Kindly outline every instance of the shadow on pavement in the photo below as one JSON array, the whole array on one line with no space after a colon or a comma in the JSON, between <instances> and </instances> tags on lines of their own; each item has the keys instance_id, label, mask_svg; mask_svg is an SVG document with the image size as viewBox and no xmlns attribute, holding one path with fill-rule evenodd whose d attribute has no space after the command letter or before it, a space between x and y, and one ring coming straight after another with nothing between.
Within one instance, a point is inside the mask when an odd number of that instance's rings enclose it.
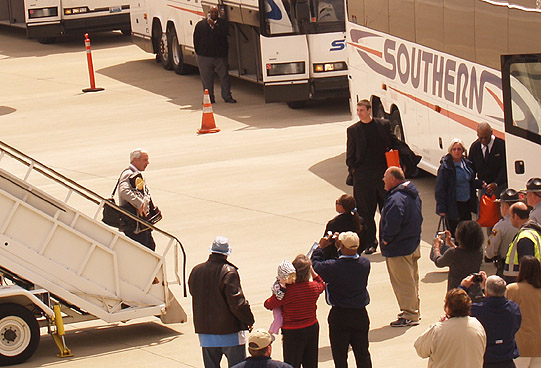
<instances>
[{"instance_id":1,"label":"shadow on pavement","mask_svg":"<svg viewBox=\"0 0 541 368\"><path fill-rule=\"evenodd\" d=\"M151 345L154 346L169 343L183 334L157 322L144 322L140 323L125 325L121 324L113 324L94 327L82 328L66 331L65 342L75 356L67 358L58 358L56 355L58 350L51 336L49 335L42 335L38 349L31 359L26 362L32 366L44 366L61 361L75 361L86 358L95 357L122 351L127 351Z\"/></svg>"},{"instance_id":2,"label":"shadow on pavement","mask_svg":"<svg viewBox=\"0 0 541 368\"><path fill-rule=\"evenodd\" d=\"M0 116L5 115L12 113L16 111L17 110L11 107L5 106L0 106Z\"/></svg>"},{"instance_id":3,"label":"shadow on pavement","mask_svg":"<svg viewBox=\"0 0 541 368\"><path fill-rule=\"evenodd\" d=\"M445 268L444 271L438 271L428 272L422 277L421 282L426 283L440 283L446 280L447 280L448 274L447 268Z\"/></svg>"},{"instance_id":4,"label":"shadow on pavement","mask_svg":"<svg viewBox=\"0 0 541 368\"><path fill-rule=\"evenodd\" d=\"M332 355L331 347L329 346L325 346L323 347L319 347L318 350L318 362L324 362L331 361L333 360Z\"/></svg>"},{"instance_id":5,"label":"shadow on pavement","mask_svg":"<svg viewBox=\"0 0 541 368\"><path fill-rule=\"evenodd\" d=\"M370 329L369 334L369 342L373 343L374 342L380 342L392 339L402 335L411 327L399 327L401 328L393 327L389 326L391 325L387 325L374 329Z\"/></svg>"},{"instance_id":6,"label":"shadow on pavement","mask_svg":"<svg viewBox=\"0 0 541 368\"><path fill-rule=\"evenodd\" d=\"M345 193L352 194L352 187L346 185L345 182L347 175L347 167L345 163L346 154L345 152L339 155L319 162L309 168L309 171Z\"/></svg>"},{"instance_id":7,"label":"shadow on pavement","mask_svg":"<svg viewBox=\"0 0 541 368\"><path fill-rule=\"evenodd\" d=\"M56 43L52 44L42 44L35 40L26 38L25 29L11 28L0 24L0 54L10 57L43 57L54 54L60 54L74 52L85 52L84 37L84 33L67 36L58 39ZM92 50L96 50L131 45L131 38L123 35L119 32L94 32L89 35L91 42Z\"/></svg>"},{"instance_id":8,"label":"shadow on pavement","mask_svg":"<svg viewBox=\"0 0 541 368\"><path fill-rule=\"evenodd\" d=\"M215 82L216 103L212 105L214 113L240 122L247 125L244 129L272 129L330 123L350 119L348 99L332 99L321 101L310 101L304 109L291 109L284 103L277 103L265 104L263 86L244 80L232 77L232 95L238 100L238 104L226 104L220 96L220 85L217 76ZM203 94L201 82L199 74L184 75L180 76L171 71L164 70L155 60L154 55L148 54L148 58L124 63L97 70L98 73L121 82L164 97L182 109L197 110L201 109Z\"/></svg>"}]
</instances>

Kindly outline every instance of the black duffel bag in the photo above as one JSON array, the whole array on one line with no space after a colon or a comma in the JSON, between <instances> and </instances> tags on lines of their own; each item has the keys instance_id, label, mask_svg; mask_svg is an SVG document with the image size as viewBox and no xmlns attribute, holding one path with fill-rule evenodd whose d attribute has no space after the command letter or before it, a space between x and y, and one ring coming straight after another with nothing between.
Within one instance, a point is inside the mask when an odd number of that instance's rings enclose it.
<instances>
[{"instance_id":1,"label":"black duffel bag","mask_svg":"<svg viewBox=\"0 0 541 368\"><path fill-rule=\"evenodd\" d=\"M107 200L103 207L102 218L102 222L110 226L117 228L122 231L131 231L135 230L137 224L135 220L124 214L114 207L117 205L114 199L114 195L119 185L120 177L110 197ZM134 211L130 208L122 207L122 208L135 215ZM109 205L110 202L113 205Z\"/></svg>"}]
</instances>

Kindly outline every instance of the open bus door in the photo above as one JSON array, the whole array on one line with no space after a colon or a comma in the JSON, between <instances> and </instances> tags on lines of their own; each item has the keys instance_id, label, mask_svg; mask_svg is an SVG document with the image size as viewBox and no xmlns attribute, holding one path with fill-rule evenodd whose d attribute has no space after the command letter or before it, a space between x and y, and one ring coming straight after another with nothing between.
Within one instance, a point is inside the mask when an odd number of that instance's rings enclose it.
<instances>
[{"instance_id":1,"label":"open bus door","mask_svg":"<svg viewBox=\"0 0 541 368\"><path fill-rule=\"evenodd\" d=\"M502 71L502 81L505 127L508 182L509 187L518 190L524 188L527 180L533 177L541 177L541 54L524 54L520 55L502 55L501 59Z\"/></svg>"}]
</instances>

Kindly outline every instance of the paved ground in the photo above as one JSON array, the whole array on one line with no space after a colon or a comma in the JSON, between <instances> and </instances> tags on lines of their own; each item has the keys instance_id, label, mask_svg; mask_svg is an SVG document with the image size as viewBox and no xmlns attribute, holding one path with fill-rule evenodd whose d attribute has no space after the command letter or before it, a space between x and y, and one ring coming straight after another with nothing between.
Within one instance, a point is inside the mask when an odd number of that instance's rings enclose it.
<instances>
[{"instance_id":1,"label":"paved ground","mask_svg":"<svg viewBox=\"0 0 541 368\"><path fill-rule=\"evenodd\" d=\"M165 214L160 226L180 238L187 250L189 269L206 259L210 243L216 235L228 236L234 250L229 260L239 266L244 290L253 307L257 327L268 327L272 315L262 307L279 262L305 252L320 236L327 221L334 216L334 201L342 192L352 192L345 184L345 129L350 123L348 101L340 100L314 104L303 110L290 110L283 104L265 104L261 87L233 80L233 95L240 101L236 106L218 101L214 108L217 125L223 130L217 134L198 136L196 132L201 122L201 87L198 75L180 77L156 64L153 57L130 43L129 39L113 33L91 35L97 85L106 89L102 93L84 94L80 90L89 86L83 40L74 39L54 45L44 45L25 39L22 32L0 28L0 121L3 140L105 196L109 195L122 168L128 164L128 151L140 145L150 152L151 163L145 176L157 203ZM66 339L75 356L64 360L58 358L51 338L44 333L36 356L21 366L112 367L202 367L200 352L191 322L166 326L152 318L114 326L94 321L69 326ZM423 241L421 266L422 323L419 327L396 329L387 326L395 317L397 305L389 283L384 260L379 253L369 256L372 263L370 282L371 353L375 367L421 367L427 364L414 353L413 340L441 315L446 283L446 272L435 268L428 258L429 244ZM425 219L423 239L429 242L435 230L433 194L434 178L425 175L415 180L423 197ZM319 360L322 367L332 367L326 319L329 307L320 299L318 315L321 326ZM281 359L281 345L275 342L273 357ZM191 318L190 298L180 298Z\"/></svg>"}]
</instances>

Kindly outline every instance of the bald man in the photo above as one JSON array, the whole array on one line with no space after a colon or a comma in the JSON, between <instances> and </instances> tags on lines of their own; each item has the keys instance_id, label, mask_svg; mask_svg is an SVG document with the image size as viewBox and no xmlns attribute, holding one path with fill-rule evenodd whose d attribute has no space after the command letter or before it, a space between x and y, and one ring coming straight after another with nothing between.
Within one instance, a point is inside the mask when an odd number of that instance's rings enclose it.
<instances>
[{"instance_id":1,"label":"bald man","mask_svg":"<svg viewBox=\"0 0 541 368\"><path fill-rule=\"evenodd\" d=\"M476 173L477 179L483 182L483 187L488 195L496 194L500 194L507 186L506 158L505 149L505 143L502 139L495 137L491 126L487 122L483 122L478 125L477 132L478 139L472 143L469 152L469 158L473 165L474 170Z\"/></svg>"},{"instance_id":2,"label":"bald man","mask_svg":"<svg viewBox=\"0 0 541 368\"><path fill-rule=\"evenodd\" d=\"M515 282L518 275L520 260L523 256L528 255L534 256L541 261L541 225L533 221L529 220L529 210L527 205L521 201L512 205L509 210L511 222L513 226L519 229L515 237L511 243L506 257L503 274L507 282Z\"/></svg>"}]
</instances>

